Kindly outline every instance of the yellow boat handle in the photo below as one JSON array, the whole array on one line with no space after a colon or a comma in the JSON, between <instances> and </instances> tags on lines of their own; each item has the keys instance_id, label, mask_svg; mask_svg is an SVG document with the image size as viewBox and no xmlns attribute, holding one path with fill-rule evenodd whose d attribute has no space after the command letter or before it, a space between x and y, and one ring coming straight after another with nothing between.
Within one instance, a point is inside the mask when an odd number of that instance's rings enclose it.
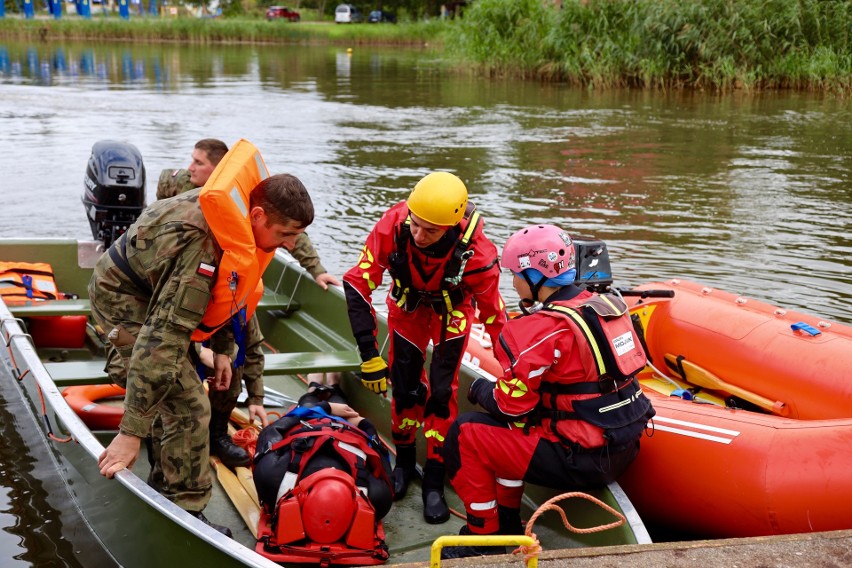
<instances>
[{"instance_id":1,"label":"yellow boat handle","mask_svg":"<svg viewBox=\"0 0 852 568\"><path fill-rule=\"evenodd\" d=\"M442 536L436 539L432 545L430 563L432 568L439 568L441 564L441 551L443 547L448 546L526 546L531 547L535 545L535 541L532 537L524 535L452 535L450 536ZM536 554L527 560L527 568L537 568L538 564L538 558Z\"/></svg>"}]
</instances>

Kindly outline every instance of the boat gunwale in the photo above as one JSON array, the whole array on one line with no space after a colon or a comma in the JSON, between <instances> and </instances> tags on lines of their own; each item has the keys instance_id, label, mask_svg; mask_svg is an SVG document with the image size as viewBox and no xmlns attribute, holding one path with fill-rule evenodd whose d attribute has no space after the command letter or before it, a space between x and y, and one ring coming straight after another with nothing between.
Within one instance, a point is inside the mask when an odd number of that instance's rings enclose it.
<instances>
[{"instance_id":1,"label":"boat gunwale","mask_svg":"<svg viewBox=\"0 0 852 568\"><path fill-rule=\"evenodd\" d=\"M28 398L24 384L20 384L31 376L40 390L46 404L53 411L53 417L62 423L62 427L74 441L83 448L97 467L97 461L104 448L91 431L69 406L47 371L35 350L30 337L21 327L20 319L14 316L0 298L0 331L7 348L0 356L8 369L17 372L20 377L24 367L28 372L16 381L23 397ZM254 550L222 534L194 517L161 495L128 468L116 473L113 481L119 483L145 503L170 520L228 556L247 566L262 568L281 568L278 564L259 554ZM8 352L14 348L14 359L18 364L16 369ZM76 504L75 492L69 490L69 494ZM78 505L85 518L85 510ZM22 369L21 362L27 363ZM9 377L15 376L10 372Z\"/></svg>"}]
</instances>

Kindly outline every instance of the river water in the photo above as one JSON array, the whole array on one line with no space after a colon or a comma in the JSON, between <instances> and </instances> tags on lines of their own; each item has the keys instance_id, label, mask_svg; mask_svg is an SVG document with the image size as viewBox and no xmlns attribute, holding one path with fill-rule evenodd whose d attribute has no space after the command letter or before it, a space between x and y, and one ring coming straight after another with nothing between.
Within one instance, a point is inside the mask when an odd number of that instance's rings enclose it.
<instances>
[{"instance_id":1,"label":"river water","mask_svg":"<svg viewBox=\"0 0 852 568\"><path fill-rule=\"evenodd\" d=\"M57 236L91 238L80 200L86 163L93 143L106 138L132 142L142 153L148 175L147 194L152 201L161 169L187 166L193 143L203 137L217 137L230 144L243 137L258 146L272 172L290 172L300 177L313 195L318 217L308 231L329 270L339 275L354 263L367 231L389 205L406 197L416 180L432 170L449 170L462 177L487 220L486 231L500 247L514 230L531 223L556 223L570 232L605 239L610 250L617 286L678 277L695 281L834 320L852 323L852 182L848 160L852 154L852 107L847 99L810 93L716 94L699 92L594 91L532 82L489 80L442 71L440 55L429 51L362 47L242 46L207 47L56 44L25 44L6 41L0 45L0 237ZM35 557L3 534L19 535L26 522L16 481L0 475L0 566L9 558ZM506 277L501 286L510 304L517 300ZM0 470L17 467L14 460L0 453ZM54 566L30 559L32 566Z\"/></svg>"}]
</instances>

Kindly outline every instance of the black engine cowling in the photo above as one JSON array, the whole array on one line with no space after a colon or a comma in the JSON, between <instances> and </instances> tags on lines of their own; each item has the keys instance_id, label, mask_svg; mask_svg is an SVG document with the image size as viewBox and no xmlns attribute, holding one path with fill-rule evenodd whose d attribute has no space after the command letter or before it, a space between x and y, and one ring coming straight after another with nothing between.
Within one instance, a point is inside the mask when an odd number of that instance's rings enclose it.
<instances>
[{"instance_id":1,"label":"black engine cowling","mask_svg":"<svg viewBox=\"0 0 852 568\"><path fill-rule=\"evenodd\" d=\"M93 237L108 246L125 231L139 216L146 205L145 186L145 170L141 154L135 146L128 143L110 140L104 140L95 143L92 148L92 153L89 159L84 180L84 191L82 199L89 221Z\"/></svg>"},{"instance_id":2,"label":"black engine cowling","mask_svg":"<svg viewBox=\"0 0 852 568\"><path fill-rule=\"evenodd\" d=\"M604 241L582 237L573 237L576 255L576 267L577 271L575 283L592 291L600 293L608 292L613 282L611 266L607 247Z\"/></svg>"}]
</instances>

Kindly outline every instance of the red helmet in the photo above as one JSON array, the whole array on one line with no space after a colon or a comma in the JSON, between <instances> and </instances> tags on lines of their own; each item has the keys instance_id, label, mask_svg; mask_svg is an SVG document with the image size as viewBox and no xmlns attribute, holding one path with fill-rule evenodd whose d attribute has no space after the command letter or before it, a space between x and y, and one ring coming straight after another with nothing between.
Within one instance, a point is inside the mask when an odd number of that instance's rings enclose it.
<instances>
[{"instance_id":1,"label":"red helmet","mask_svg":"<svg viewBox=\"0 0 852 568\"><path fill-rule=\"evenodd\" d=\"M507 241L504 247L501 259L501 266L508 269L514 273L520 274L529 269L537 270L547 279L556 277L575 268L575 249L571 237L559 227L552 225L534 225L516 232Z\"/></svg>"},{"instance_id":2,"label":"red helmet","mask_svg":"<svg viewBox=\"0 0 852 568\"><path fill-rule=\"evenodd\" d=\"M301 504L302 521L306 535L312 541L322 544L330 544L341 540L350 528L357 508L355 483L350 476L336 469L326 468L310 475L303 480L309 488Z\"/></svg>"}]
</instances>

